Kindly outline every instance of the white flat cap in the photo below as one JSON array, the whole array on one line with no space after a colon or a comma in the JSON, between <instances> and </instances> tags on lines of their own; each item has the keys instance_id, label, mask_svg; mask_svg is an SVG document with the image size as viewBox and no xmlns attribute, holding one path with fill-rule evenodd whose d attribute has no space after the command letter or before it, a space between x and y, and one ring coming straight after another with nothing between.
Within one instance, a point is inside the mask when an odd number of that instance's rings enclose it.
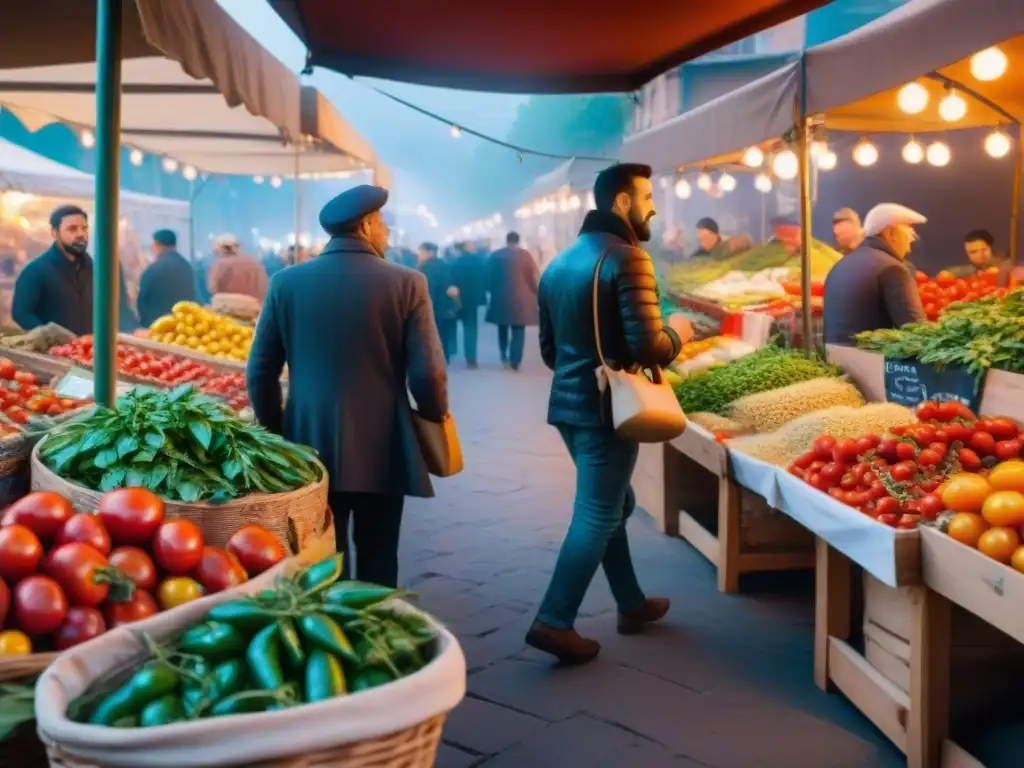
<instances>
[{"instance_id":1,"label":"white flat cap","mask_svg":"<svg viewBox=\"0 0 1024 768\"><path fill-rule=\"evenodd\" d=\"M235 248L239 246L239 243L235 235L229 233L225 233L217 236L214 240L214 247L219 248Z\"/></svg>"},{"instance_id":2,"label":"white flat cap","mask_svg":"<svg viewBox=\"0 0 1024 768\"><path fill-rule=\"evenodd\" d=\"M928 219L921 214L907 207L893 203L880 203L872 208L865 217L863 227L865 236L872 236L878 234L887 227L897 225L914 225L926 223Z\"/></svg>"}]
</instances>

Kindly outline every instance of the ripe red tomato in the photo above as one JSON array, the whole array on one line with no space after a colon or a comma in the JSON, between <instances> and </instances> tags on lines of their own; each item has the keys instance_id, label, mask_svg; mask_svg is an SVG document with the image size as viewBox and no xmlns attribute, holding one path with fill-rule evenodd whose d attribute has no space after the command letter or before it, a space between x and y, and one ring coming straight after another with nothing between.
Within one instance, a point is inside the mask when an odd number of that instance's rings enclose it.
<instances>
[{"instance_id":1,"label":"ripe red tomato","mask_svg":"<svg viewBox=\"0 0 1024 768\"><path fill-rule=\"evenodd\" d=\"M15 364L10 359L4 358L0 358L0 379L9 380L13 379L17 371Z\"/></svg>"},{"instance_id":2,"label":"ripe red tomato","mask_svg":"<svg viewBox=\"0 0 1024 768\"><path fill-rule=\"evenodd\" d=\"M898 442L892 438L883 438L878 445L878 452L880 456L888 462L892 463L898 461L897 450Z\"/></svg>"},{"instance_id":3,"label":"ripe red tomato","mask_svg":"<svg viewBox=\"0 0 1024 768\"><path fill-rule=\"evenodd\" d=\"M937 405L935 420L943 422L949 422L956 418L961 417L960 404L955 401L946 401Z\"/></svg>"},{"instance_id":4,"label":"ripe red tomato","mask_svg":"<svg viewBox=\"0 0 1024 768\"><path fill-rule=\"evenodd\" d=\"M151 591L157 586L157 574L156 567L151 557L143 550L136 547L126 546L119 547L111 552L108 562L121 573L129 578L140 588Z\"/></svg>"},{"instance_id":5,"label":"ripe red tomato","mask_svg":"<svg viewBox=\"0 0 1024 768\"><path fill-rule=\"evenodd\" d=\"M109 555L111 550L111 540L100 518L95 515L84 513L79 513L72 516L64 525L56 537L56 544L60 545L75 542L79 542L89 545L105 556Z\"/></svg>"},{"instance_id":6,"label":"ripe red tomato","mask_svg":"<svg viewBox=\"0 0 1024 768\"><path fill-rule=\"evenodd\" d=\"M219 592L245 582L249 577L237 558L224 549L206 546L203 550L202 557L199 564L192 575L205 589L207 593Z\"/></svg>"},{"instance_id":7,"label":"ripe red tomato","mask_svg":"<svg viewBox=\"0 0 1024 768\"><path fill-rule=\"evenodd\" d=\"M1018 436L1020 430L1016 423L1011 419L1007 418L990 419L987 430L997 442L1014 439Z\"/></svg>"},{"instance_id":8,"label":"ripe red tomato","mask_svg":"<svg viewBox=\"0 0 1024 768\"><path fill-rule=\"evenodd\" d=\"M890 468L890 473L893 479L898 482L902 482L910 479L916 474L917 468L915 464L911 461L902 461Z\"/></svg>"},{"instance_id":9,"label":"ripe red tomato","mask_svg":"<svg viewBox=\"0 0 1024 768\"><path fill-rule=\"evenodd\" d=\"M792 462L793 466L803 469L807 469L815 459L816 455L812 452L808 452L798 457Z\"/></svg>"},{"instance_id":10,"label":"ripe red tomato","mask_svg":"<svg viewBox=\"0 0 1024 768\"><path fill-rule=\"evenodd\" d=\"M877 516L885 514L893 514L897 512L899 508L899 502L893 497L887 495L877 499L875 507Z\"/></svg>"},{"instance_id":11,"label":"ripe red tomato","mask_svg":"<svg viewBox=\"0 0 1024 768\"><path fill-rule=\"evenodd\" d=\"M917 454L915 446L908 442L899 442L896 446L896 456L898 461L913 461Z\"/></svg>"},{"instance_id":12,"label":"ripe red tomato","mask_svg":"<svg viewBox=\"0 0 1024 768\"><path fill-rule=\"evenodd\" d=\"M286 555L285 548L275 536L264 528L256 524L246 524L239 528L230 538L226 546L227 551L236 557L241 565L250 577L260 574L282 561Z\"/></svg>"},{"instance_id":13,"label":"ripe red tomato","mask_svg":"<svg viewBox=\"0 0 1024 768\"><path fill-rule=\"evenodd\" d=\"M898 526L899 521L902 515L898 513L886 513L877 515L876 519L881 523L894 528Z\"/></svg>"},{"instance_id":14,"label":"ripe red tomato","mask_svg":"<svg viewBox=\"0 0 1024 768\"><path fill-rule=\"evenodd\" d=\"M812 450L815 454L817 458L823 461L828 461L832 460L832 455L836 440L833 436L827 435L822 435L814 439L812 446Z\"/></svg>"},{"instance_id":15,"label":"ripe red tomato","mask_svg":"<svg viewBox=\"0 0 1024 768\"><path fill-rule=\"evenodd\" d=\"M68 608L67 598L58 583L49 577L41 575L32 575L20 582L15 588L14 595L15 618L19 627L28 634L35 636L49 634L57 630L64 621Z\"/></svg>"},{"instance_id":16,"label":"ripe red tomato","mask_svg":"<svg viewBox=\"0 0 1024 768\"><path fill-rule=\"evenodd\" d=\"M100 499L97 512L115 545L132 544L141 545L150 543L164 519L164 502L157 496L145 488L122 488L104 494Z\"/></svg>"},{"instance_id":17,"label":"ripe red tomato","mask_svg":"<svg viewBox=\"0 0 1024 768\"><path fill-rule=\"evenodd\" d=\"M54 635L54 643L57 650L62 651L92 639L104 633L107 629L105 620L99 610L92 607L72 606L68 610L64 621Z\"/></svg>"},{"instance_id":18,"label":"ripe red tomato","mask_svg":"<svg viewBox=\"0 0 1024 768\"><path fill-rule=\"evenodd\" d=\"M91 546L77 541L57 547L48 555L44 564L45 573L58 582L73 605L97 606L107 598L110 588L107 583L96 583L95 576L97 571L108 566L108 560Z\"/></svg>"},{"instance_id":19,"label":"ripe red tomato","mask_svg":"<svg viewBox=\"0 0 1024 768\"><path fill-rule=\"evenodd\" d=\"M920 402L915 409L915 414L920 421L930 421L934 420L938 417L939 411L938 405L935 401L928 400Z\"/></svg>"},{"instance_id":20,"label":"ripe red tomato","mask_svg":"<svg viewBox=\"0 0 1024 768\"><path fill-rule=\"evenodd\" d=\"M10 592L9 588L4 580L0 578L0 628L3 628L10 606Z\"/></svg>"},{"instance_id":21,"label":"ripe red tomato","mask_svg":"<svg viewBox=\"0 0 1024 768\"><path fill-rule=\"evenodd\" d=\"M186 574L197 567L203 555L204 541L200 529L192 522L182 519L177 519L165 522L159 527L153 539L153 552L155 560L159 566L171 574L180 575Z\"/></svg>"},{"instance_id":22,"label":"ripe red tomato","mask_svg":"<svg viewBox=\"0 0 1024 768\"><path fill-rule=\"evenodd\" d=\"M989 432L977 431L970 439L969 445L975 452L981 456L987 456L994 455L995 451L996 441Z\"/></svg>"},{"instance_id":23,"label":"ripe red tomato","mask_svg":"<svg viewBox=\"0 0 1024 768\"><path fill-rule=\"evenodd\" d=\"M868 434L857 439L856 443L857 455L861 456L865 454L879 446L881 439L878 435Z\"/></svg>"},{"instance_id":24,"label":"ripe red tomato","mask_svg":"<svg viewBox=\"0 0 1024 768\"><path fill-rule=\"evenodd\" d=\"M833 447L832 454L833 461L842 464L855 462L857 459L857 445L854 440L847 438L843 438L836 441Z\"/></svg>"},{"instance_id":25,"label":"ripe red tomato","mask_svg":"<svg viewBox=\"0 0 1024 768\"><path fill-rule=\"evenodd\" d=\"M22 579L35 573L43 556L43 548L39 539L33 531L24 525L8 525L0 529L0 577L11 583L15 583Z\"/></svg>"},{"instance_id":26,"label":"ripe red tomato","mask_svg":"<svg viewBox=\"0 0 1024 768\"><path fill-rule=\"evenodd\" d=\"M934 520L944 511L945 507L941 499L937 495L929 494L922 497L918 502L918 511L923 518L927 520Z\"/></svg>"},{"instance_id":27,"label":"ripe red tomato","mask_svg":"<svg viewBox=\"0 0 1024 768\"><path fill-rule=\"evenodd\" d=\"M52 541L74 513L70 503L57 493L46 491L38 491L26 495L7 508L4 512L1 525L21 524L32 530L41 541Z\"/></svg>"},{"instance_id":28,"label":"ripe red tomato","mask_svg":"<svg viewBox=\"0 0 1024 768\"><path fill-rule=\"evenodd\" d=\"M901 529L909 530L916 529L921 519L921 514L915 514L905 513L900 518L896 526Z\"/></svg>"},{"instance_id":29,"label":"ripe red tomato","mask_svg":"<svg viewBox=\"0 0 1024 768\"><path fill-rule=\"evenodd\" d=\"M1012 439L1001 440L995 444L995 453L996 457L1003 461L1019 458L1021 448L1021 444L1016 438Z\"/></svg>"},{"instance_id":30,"label":"ripe red tomato","mask_svg":"<svg viewBox=\"0 0 1024 768\"><path fill-rule=\"evenodd\" d=\"M158 610L156 602L149 591L140 588L135 590L130 600L125 602L107 602L104 606L104 616L109 629L147 618L156 614Z\"/></svg>"},{"instance_id":31,"label":"ripe red tomato","mask_svg":"<svg viewBox=\"0 0 1024 768\"><path fill-rule=\"evenodd\" d=\"M918 465L922 467L936 467L942 460L943 454L936 451L930 448L926 448L919 453L917 457Z\"/></svg>"}]
</instances>

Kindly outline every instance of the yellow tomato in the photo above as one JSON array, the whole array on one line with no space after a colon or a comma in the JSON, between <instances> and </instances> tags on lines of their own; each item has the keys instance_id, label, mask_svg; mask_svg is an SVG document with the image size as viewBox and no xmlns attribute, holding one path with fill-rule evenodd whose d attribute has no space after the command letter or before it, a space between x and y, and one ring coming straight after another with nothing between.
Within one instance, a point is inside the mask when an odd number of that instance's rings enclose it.
<instances>
[{"instance_id":1,"label":"yellow tomato","mask_svg":"<svg viewBox=\"0 0 1024 768\"><path fill-rule=\"evenodd\" d=\"M158 601L162 610L168 610L193 601L203 596L204 591L201 585L193 579L188 577L172 577L163 581L158 588Z\"/></svg>"},{"instance_id":2,"label":"yellow tomato","mask_svg":"<svg viewBox=\"0 0 1024 768\"><path fill-rule=\"evenodd\" d=\"M180 345L185 345L187 342L187 336L183 333L179 332L174 339L173 343Z\"/></svg>"},{"instance_id":3,"label":"yellow tomato","mask_svg":"<svg viewBox=\"0 0 1024 768\"><path fill-rule=\"evenodd\" d=\"M31 642L28 636L23 632L16 630L7 630L0 633L0 656L15 655L26 655L32 652Z\"/></svg>"},{"instance_id":4,"label":"yellow tomato","mask_svg":"<svg viewBox=\"0 0 1024 768\"><path fill-rule=\"evenodd\" d=\"M172 308L172 312L176 313L190 314L197 310L201 310L200 306L194 302L188 301L182 301L175 304Z\"/></svg>"}]
</instances>

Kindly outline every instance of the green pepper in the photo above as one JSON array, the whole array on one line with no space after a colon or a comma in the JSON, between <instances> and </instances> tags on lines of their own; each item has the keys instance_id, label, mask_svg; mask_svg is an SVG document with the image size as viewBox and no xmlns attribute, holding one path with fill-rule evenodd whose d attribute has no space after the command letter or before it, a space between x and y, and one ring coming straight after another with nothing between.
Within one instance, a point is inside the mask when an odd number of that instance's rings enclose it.
<instances>
[{"instance_id":1,"label":"green pepper","mask_svg":"<svg viewBox=\"0 0 1024 768\"><path fill-rule=\"evenodd\" d=\"M305 653L293 620L283 616L277 620L278 633L285 656L289 664L296 669L301 669L305 661Z\"/></svg>"},{"instance_id":2,"label":"green pepper","mask_svg":"<svg viewBox=\"0 0 1024 768\"><path fill-rule=\"evenodd\" d=\"M102 699L91 714L88 720L89 724L112 726L116 722L138 711L139 705L135 699L130 681Z\"/></svg>"},{"instance_id":3,"label":"green pepper","mask_svg":"<svg viewBox=\"0 0 1024 768\"><path fill-rule=\"evenodd\" d=\"M276 696L274 691L243 691L224 698L214 704L210 711L210 715L215 717L227 715L260 712L265 711L268 707L276 702Z\"/></svg>"},{"instance_id":4,"label":"green pepper","mask_svg":"<svg viewBox=\"0 0 1024 768\"><path fill-rule=\"evenodd\" d=\"M393 679L392 675L386 670L380 667L374 666L370 666L362 669L357 672L351 686L351 692L356 693L374 688L391 682Z\"/></svg>"},{"instance_id":5,"label":"green pepper","mask_svg":"<svg viewBox=\"0 0 1024 768\"><path fill-rule=\"evenodd\" d=\"M209 699L205 696L204 691L200 688L191 688L183 690L181 700L183 710L188 718L199 716L200 705L204 702L209 703Z\"/></svg>"},{"instance_id":6,"label":"green pepper","mask_svg":"<svg viewBox=\"0 0 1024 768\"><path fill-rule=\"evenodd\" d=\"M210 664L204 659L200 657L186 660L183 665L186 671L192 674L182 675L181 681L183 690L201 690L206 679L211 671ZM200 677L201 681L196 679Z\"/></svg>"},{"instance_id":7,"label":"green pepper","mask_svg":"<svg viewBox=\"0 0 1024 768\"><path fill-rule=\"evenodd\" d=\"M213 669L214 685L214 696L219 699L232 695L242 690L248 681L248 669L245 662L241 658L223 662Z\"/></svg>"},{"instance_id":8,"label":"green pepper","mask_svg":"<svg viewBox=\"0 0 1024 768\"><path fill-rule=\"evenodd\" d=\"M361 609L376 605L398 594L400 590L359 581L346 581L337 583L325 590L322 596L323 601L357 609Z\"/></svg>"},{"instance_id":9,"label":"green pepper","mask_svg":"<svg viewBox=\"0 0 1024 768\"><path fill-rule=\"evenodd\" d=\"M246 652L246 658L255 683L264 690L271 690L280 687L285 681L280 658L280 642L278 625L275 623L265 626L251 641Z\"/></svg>"},{"instance_id":10,"label":"green pepper","mask_svg":"<svg viewBox=\"0 0 1024 768\"><path fill-rule=\"evenodd\" d=\"M139 718L135 715L129 715L119 719L110 725L116 728L135 728L139 726Z\"/></svg>"},{"instance_id":11,"label":"green pepper","mask_svg":"<svg viewBox=\"0 0 1024 768\"><path fill-rule=\"evenodd\" d=\"M355 651L361 667L374 667L378 666L385 667L391 663L390 655L386 647L381 647L380 641L372 643L364 637L356 644Z\"/></svg>"},{"instance_id":12,"label":"green pepper","mask_svg":"<svg viewBox=\"0 0 1024 768\"><path fill-rule=\"evenodd\" d=\"M388 635L386 641L394 662L399 669L408 674L418 670L423 666L423 662L415 642L404 632L393 632Z\"/></svg>"},{"instance_id":13,"label":"green pepper","mask_svg":"<svg viewBox=\"0 0 1024 768\"><path fill-rule=\"evenodd\" d=\"M256 632L275 620L273 613L249 599L241 599L218 604L210 609L206 619L221 622L225 622L242 630Z\"/></svg>"},{"instance_id":14,"label":"green pepper","mask_svg":"<svg viewBox=\"0 0 1024 768\"><path fill-rule=\"evenodd\" d=\"M359 659L343 630L331 619L321 613L314 613L298 618L299 631L308 642L316 647L339 656L344 659L357 664Z\"/></svg>"},{"instance_id":15,"label":"green pepper","mask_svg":"<svg viewBox=\"0 0 1024 768\"><path fill-rule=\"evenodd\" d=\"M343 695L347 692L344 671L341 663L336 656L318 648L310 653L305 670L305 701L309 703L321 701Z\"/></svg>"},{"instance_id":16,"label":"green pepper","mask_svg":"<svg viewBox=\"0 0 1024 768\"><path fill-rule=\"evenodd\" d=\"M343 554L337 554L321 561L309 567L300 577L299 586L308 594L313 594L333 584L342 574Z\"/></svg>"},{"instance_id":17,"label":"green pepper","mask_svg":"<svg viewBox=\"0 0 1024 768\"><path fill-rule=\"evenodd\" d=\"M97 725L112 725L121 719L138 714L146 704L174 691L179 683L179 674L162 662L150 662L137 671L129 681L102 700L89 718L89 723Z\"/></svg>"},{"instance_id":18,"label":"green pepper","mask_svg":"<svg viewBox=\"0 0 1024 768\"><path fill-rule=\"evenodd\" d=\"M139 718L139 725L143 727L150 727L169 724L183 720L185 716L185 711L181 699L173 694L168 694L147 704L143 709Z\"/></svg>"},{"instance_id":19,"label":"green pepper","mask_svg":"<svg viewBox=\"0 0 1024 768\"><path fill-rule=\"evenodd\" d=\"M246 640L240 630L230 623L219 621L209 621L191 628L179 638L178 646L181 651L186 653L197 654L212 660L234 657L242 653L246 646Z\"/></svg>"},{"instance_id":20,"label":"green pepper","mask_svg":"<svg viewBox=\"0 0 1024 768\"><path fill-rule=\"evenodd\" d=\"M343 605L325 602L317 606L317 610L333 619L344 627L364 617L360 610Z\"/></svg>"}]
</instances>

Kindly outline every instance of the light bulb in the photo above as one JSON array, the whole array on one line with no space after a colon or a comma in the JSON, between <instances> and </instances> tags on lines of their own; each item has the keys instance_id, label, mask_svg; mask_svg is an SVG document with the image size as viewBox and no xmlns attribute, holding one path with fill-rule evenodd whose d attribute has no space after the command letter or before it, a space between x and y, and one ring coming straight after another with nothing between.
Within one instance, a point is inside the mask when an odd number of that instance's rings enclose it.
<instances>
[{"instance_id":1,"label":"light bulb","mask_svg":"<svg viewBox=\"0 0 1024 768\"><path fill-rule=\"evenodd\" d=\"M173 173L177 171L179 165L177 160L170 158L164 158L162 165L164 171L168 173Z\"/></svg>"},{"instance_id":2,"label":"light bulb","mask_svg":"<svg viewBox=\"0 0 1024 768\"><path fill-rule=\"evenodd\" d=\"M189 181L194 181L197 176L197 172L196 168L190 165L186 165L182 170L182 174L185 179Z\"/></svg>"},{"instance_id":3,"label":"light bulb","mask_svg":"<svg viewBox=\"0 0 1024 768\"><path fill-rule=\"evenodd\" d=\"M735 177L726 172L721 174L718 181L719 187L723 192L730 192L736 189L737 183Z\"/></svg>"},{"instance_id":4,"label":"light bulb","mask_svg":"<svg viewBox=\"0 0 1024 768\"><path fill-rule=\"evenodd\" d=\"M689 199L692 192L691 186L686 179L680 178L675 185L675 194L678 199Z\"/></svg>"},{"instance_id":5,"label":"light bulb","mask_svg":"<svg viewBox=\"0 0 1024 768\"><path fill-rule=\"evenodd\" d=\"M754 180L754 186L756 190L763 193L767 193L771 191L773 185L770 177L764 173L759 173Z\"/></svg>"},{"instance_id":6,"label":"light bulb","mask_svg":"<svg viewBox=\"0 0 1024 768\"><path fill-rule=\"evenodd\" d=\"M999 78L1005 73L1008 67L1008 60L1006 54L996 47L991 47L975 54L970 61L971 74L979 81L991 81Z\"/></svg>"},{"instance_id":7,"label":"light bulb","mask_svg":"<svg viewBox=\"0 0 1024 768\"><path fill-rule=\"evenodd\" d=\"M574 194L571 197L569 201L570 209L573 210L578 210L581 206L581 201L579 196ZM500 216L499 221L500 223Z\"/></svg>"},{"instance_id":8,"label":"light bulb","mask_svg":"<svg viewBox=\"0 0 1024 768\"><path fill-rule=\"evenodd\" d=\"M278 188L282 185L282 181L281 177L275 175L271 179L270 183L273 188Z\"/></svg>"},{"instance_id":9,"label":"light bulb","mask_svg":"<svg viewBox=\"0 0 1024 768\"><path fill-rule=\"evenodd\" d=\"M1008 154L1011 148L1011 142L1008 136L1000 130L995 130L987 136L984 142L984 147L987 154L993 158L1003 158Z\"/></svg>"},{"instance_id":10,"label":"light bulb","mask_svg":"<svg viewBox=\"0 0 1024 768\"><path fill-rule=\"evenodd\" d=\"M452 138L458 138L462 136L462 131L459 126L452 124L450 131Z\"/></svg>"},{"instance_id":11,"label":"light bulb","mask_svg":"<svg viewBox=\"0 0 1024 768\"><path fill-rule=\"evenodd\" d=\"M825 149L823 152L816 156L815 161L819 170L824 171L829 171L835 169L837 162L837 156L835 152L830 149Z\"/></svg>"},{"instance_id":12,"label":"light bulb","mask_svg":"<svg viewBox=\"0 0 1024 768\"><path fill-rule=\"evenodd\" d=\"M706 192L710 190L712 186L712 180L709 174L705 172L701 172L697 179L697 188Z\"/></svg>"},{"instance_id":13,"label":"light bulb","mask_svg":"<svg viewBox=\"0 0 1024 768\"><path fill-rule=\"evenodd\" d=\"M775 176L781 180L792 180L799 174L799 161L796 154L791 149L785 149L774 156L772 163L772 170Z\"/></svg>"},{"instance_id":14,"label":"light bulb","mask_svg":"<svg viewBox=\"0 0 1024 768\"><path fill-rule=\"evenodd\" d=\"M664 190L668 189L670 183L670 179L666 176L662 176L659 180L659 185L660 189Z\"/></svg>"},{"instance_id":15,"label":"light bulb","mask_svg":"<svg viewBox=\"0 0 1024 768\"><path fill-rule=\"evenodd\" d=\"M925 157L925 148L915 139L911 138L904 146L901 153L905 162L916 165L922 162Z\"/></svg>"},{"instance_id":16,"label":"light bulb","mask_svg":"<svg viewBox=\"0 0 1024 768\"><path fill-rule=\"evenodd\" d=\"M144 154L141 150L137 149L133 149L130 153L129 158L131 164L135 166L141 166L144 160Z\"/></svg>"},{"instance_id":17,"label":"light bulb","mask_svg":"<svg viewBox=\"0 0 1024 768\"><path fill-rule=\"evenodd\" d=\"M899 91L897 95L897 102L900 109L907 114L918 114L922 112L928 104L929 98L929 94L926 88L919 83L915 82L911 82L903 86Z\"/></svg>"},{"instance_id":18,"label":"light bulb","mask_svg":"<svg viewBox=\"0 0 1024 768\"><path fill-rule=\"evenodd\" d=\"M265 180L265 176L258 175L253 177L254 184L255 183L259 185L259 184L263 184Z\"/></svg>"},{"instance_id":19,"label":"light bulb","mask_svg":"<svg viewBox=\"0 0 1024 768\"><path fill-rule=\"evenodd\" d=\"M79 138L83 148L90 149L95 146L95 137L91 130L85 129L81 131Z\"/></svg>"},{"instance_id":20,"label":"light bulb","mask_svg":"<svg viewBox=\"0 0 1024 768\"><path fill-rule=\"evenodd\" d=\"M935 141L928 146L926 153L927 162L931 165L937 167L944 167L950 162L951 154L949 147L944 143L939 141Z\"/></svg>"},{"instance_id":21,"label":"light bulb","mask_svg":"<svg viewBox=\"0 0 1024 768\"><path fill-rule=\"evenodd\" d=\"M758 146L750 146L744 153L742 157L743 164L754 169L762 165L764 158L764 153Z\"/></svg>"},{"instance_id":22,"label":"light bulb","mask_svg":"<svg viewBox=\"0 0 1024 768\"><path fill-rule=\"evenodd\" d=\"M863 138L854 148L853 153L853 158L856 163L864 168L875 164L880 156L877 148L873 143Z\"/></svg>"},{"instance_id":23,"label":"light bulb","mask_svg":"<svg viewBox=\"0 0 1024 768\"><path fill-rule=\"evenodd\" d=\"M815 158L824 153L830 151L827 142L823 140L816 140L811 143L810 149L812 158Z\"/></svg>"},{"instance_id":24,"label":"light bulb","mask_svg":"<svg viewBox=\"0 0 1024 768\"><path fill-rule=\"evenodd\" d=\"M950 89L946 96L940 101L939 108L939 114L942 119L947 122L955 122L960 120L966 115L967 109L967 103L955 90Z\"/></svg>"}]
</instances>

